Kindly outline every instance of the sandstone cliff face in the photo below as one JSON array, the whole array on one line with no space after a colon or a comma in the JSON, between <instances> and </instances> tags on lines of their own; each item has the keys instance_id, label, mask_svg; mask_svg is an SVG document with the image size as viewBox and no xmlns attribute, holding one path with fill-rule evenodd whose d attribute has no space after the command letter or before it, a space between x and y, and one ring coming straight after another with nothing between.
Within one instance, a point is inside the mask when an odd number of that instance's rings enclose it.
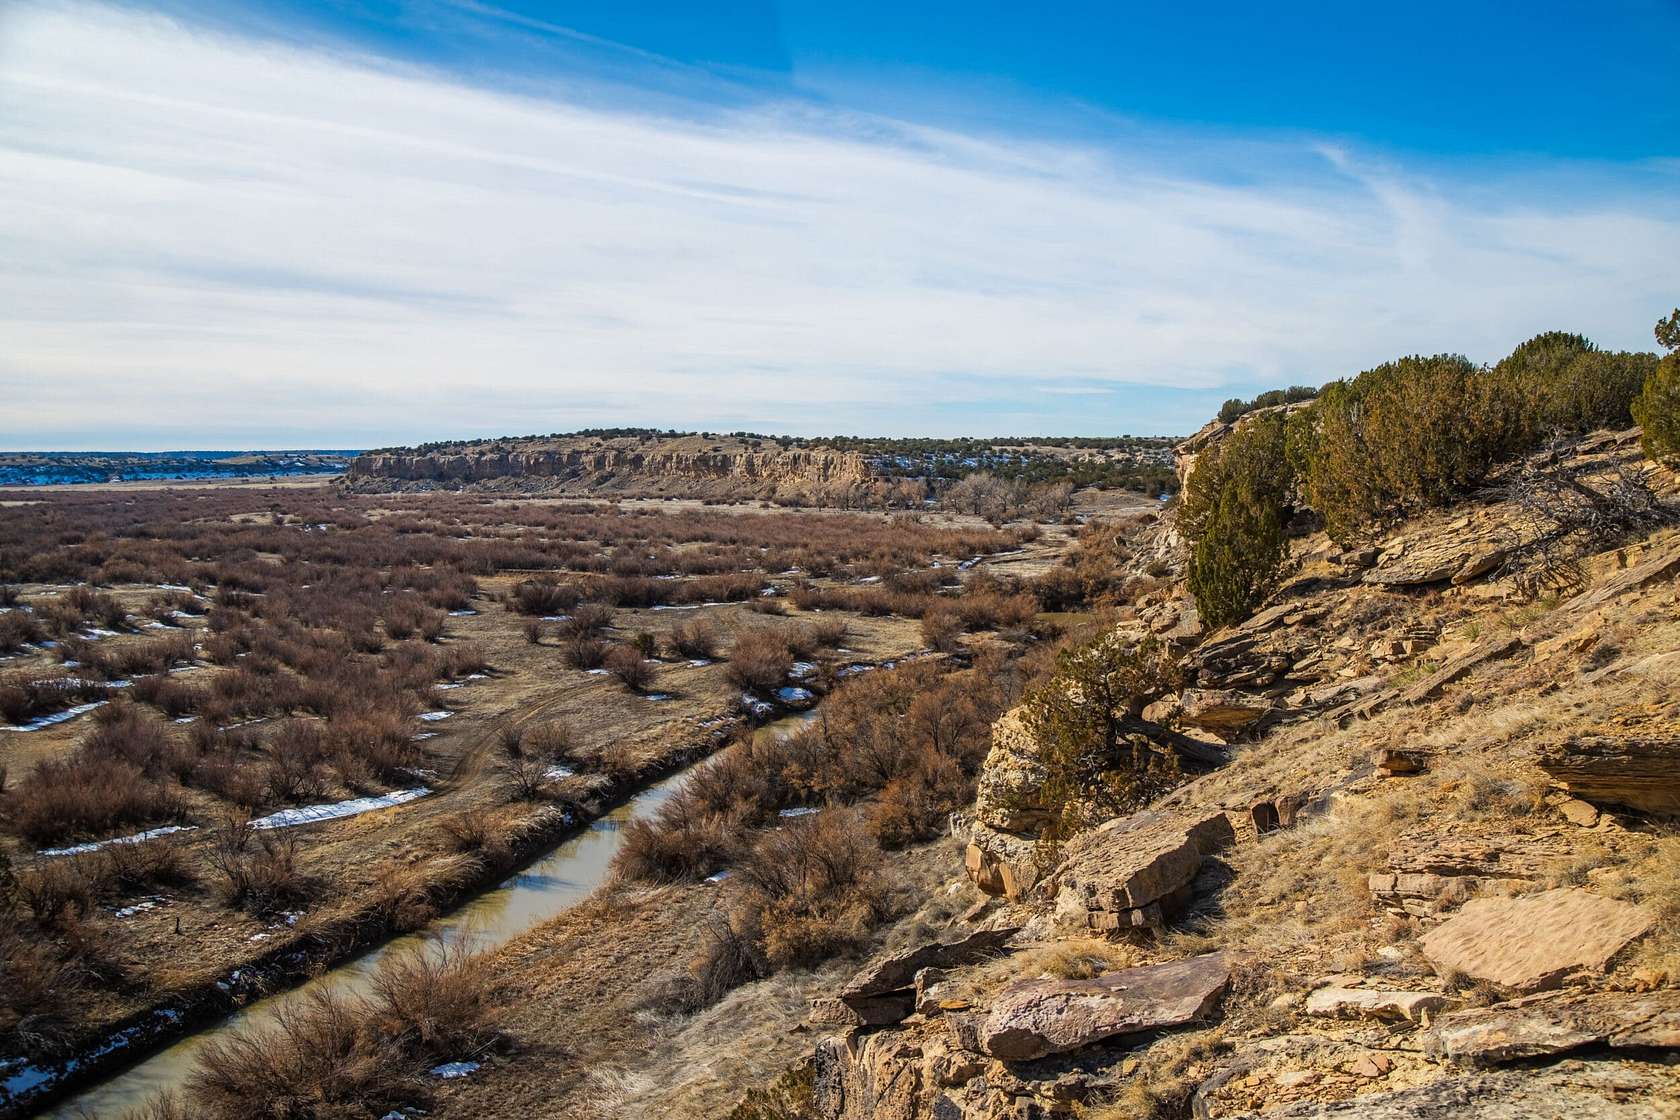
<instances>
[{"instance_id":1,"label":"sandstone cliff face","mask_svg":"<svg viewBox=\"0 0 1680 1120\"><path fill-rule=\"evenodd\" d=\"M486 450L425 454L379 453L362 455L352 462L348 475L353 481L382 480L392 482L475 483L503 479L537 479L559 484L574 482L584 486L632 482L737 482L747 484L826 486L868 482L871 476L865 461L859 455L816 449L699 452L676 450L607 448L601 449Z\"/></svg>"}]
</instances>

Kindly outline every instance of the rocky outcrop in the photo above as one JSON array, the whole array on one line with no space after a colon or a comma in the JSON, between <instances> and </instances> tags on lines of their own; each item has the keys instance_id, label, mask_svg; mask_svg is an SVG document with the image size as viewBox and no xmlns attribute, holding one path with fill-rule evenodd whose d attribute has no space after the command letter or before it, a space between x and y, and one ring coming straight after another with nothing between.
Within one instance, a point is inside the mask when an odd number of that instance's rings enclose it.
<instances>
[{"instance_id":1,"label":"rocky outcrop","mask_svg":"<svg viewBox=\"0 0 1680 1120\"><path fill-rule=\"evenodd\" d=\"M1317 989L1309 994L1303 1008L1307 1014L1331 1018L1352 1019L1365 1018L1419 1022L1441 1010L1449 1001L1438 993L1346 987L1332 985Z\"/></svg>"},{"instance_id":2,"label":"rocky outcrop","mask_svg":"<svg viewBox=\"0 0 1680 1120\"><path fill-rule=\"evenodd\" d=\"M1230 965L1223 954L1214 953L1188 959L1115 971L1087 980L1023 980L1009 986L996 999L980 1029L980 1045L990 1056L1009 1061L1028 1061L1119 1036L1174 1027L1206 1019L1230 983Z\"/></svg>"},{"instance_id":3,"label":"rocky outcrop","mask_svg":"<svg viewBox=\"0 0 1680 1120\"><path fill-rule=\"evenodd\" d=\"M918 973L928 968L951 969L974 963L999 953L1018 929L1013 926L976 931L962 938L946 942L929 942L912 949L880 956L865 965L839 992L839 999L848 1002L884 996L894 992L910 990Z\"/></svg>"},{"instance_id":4,"label":"rocky outcrop","mask_svg":"<svg viewBox=\"0 0 1680 1120\"><path fill-rule=\"evenodd\" d=\"M1180 696L1177 718L1180 723L1210 731L1224 738L1232 738L1273 711L1275 706L1263 698L1231 690L1203 689L1186 689Z\"/></svg>"},{"instance_id":5,"label":"rocky outcrop","mask_svg":"<svg viewBox=\"0 0 1680 1120\"><path fill-rule=\"evenodd\" d=\"M527 480L558 489L568 484L577 489L657 483L674 485L724 482L750 490L785 485L813 488L870 482L873 476L864 458L856 454L819 448L771 449L689 447L692 438L665 443L632 443L628 446L569 447L511 441L426 453L372 452L353 459L347 477L351 484L473 484L504 480Z\"/></svg>"},{"instance_id":6,"label":"rocky outcrop","mask_svg":"<svg viewBox=\"0 0 1680 1120\"><path fill-rule=\"evenodd\" d=\"M1052 874L1057 892L1057 913L1064 919L1097 931L1159 926L1187 902L1191 883L1206 857L1230 845L1236 836L1230 819L1223 811L1179 814L1146 811L1115 819L1070 840L1065 849L1063 861Z\"/></svg>"},{"instance_id":7,"label":"rocky outcrop","mask_svg":"<svg viewBox=\"0 0 1680 1120\"><path fill-rule=\"evenodd\" d=\"M1037 846L1033 840L984 825L963 814L953 814L952 835L969 837L964 856L964 870L971 882L985 894L1020 901L1039 881L1042 874Z\"/></svg>"},{"instance_id":8,"label":"rocky outcrop","mask_svg":"<svg viewBox=\"0 0 1680 1120\"><path fill-rule=\"evenodd\" d=\"M1393 846L1386 871L1369 874L1366 881L1374 899L1396 916L1433 921L1471 899L1483 895L1506 895L1531 890L1568 851L1567 845L1555 839L1538 837L1504 838L1448 837L1429 839L1401 837Z\"/></svg>"},{"instance_id":9,"label":"rocky outcrop","mask_svg":"<svg viewBox=\"0 0 1680 1120\"><path fill-rule=\"evenodd\" d=\"M1680 737L1620 738L1601 736L1577 736L1542 751L1538 759L1539 766L1577 797L1593 803L1662 814L1680 813Z\"/></svg>"},{"instance_id":10,"label":"rocky outcrop","mask_svg":"<svg viewBox=\"0 0 1680 1120\"><path fill-rule=\"evenodd\" d=\"M1015 833L1031 833L1046 824L1054 816L1038 795L1048 775L1039 759L1037 746L1025 722L1025 709L1016 707L994 722L991 732L991 745L979 777L974 815L977 821L990 828Z\"/></svg>"},{"instance_id":11,"label":"rocky outcrop","mask_svg":"<svg viewBox=\"0 0 1680 1120\"><path fill-rule=\"evenodd\" d=\"M1428 1052L1458 1063L1489 1065L1554 1055L1598 1044L1615 1048L1680 1049L1680 991L1665 990L1645 993L1616 992L1564 993L1515 1001L1486 1008L1450 1012L1440 1017L1424 1038Z\"/></svg>"},{"instance_id":12,"label":"rocky outcrop","mask_svg":"<svg viewBox=\"0 0 1680 1120\"><path fill-rule=\"evenodd\" d=\"M1613 1061L1565 1061L1540 1070L1477 1072L1445 1077L1408 1088L1328 1101L1304 1100L1259 1112L1199 1113L1227 1120L1378 1120L1551 1120L1566 1117L1590 1117L1594 1120L1673 1120L1680 1115L1680 1093L1671 1069L1654 1064Z\"/></svg>"},{"instance_id":13,"label":"rocky outcrop","mask_svg":"<svg viewBox=\"0 0 1680 1120\"><path fill-rule=\"evenodd\" d=\"M1420 938L1420 948L1433 967L1443 974L1455 974L1515 991L1534 991L1558 986L1569 976L1603 973L1617 954L1651 929L1655 919L1639 907L1580 890L1565 888L1517 898L1471 900L1453 917Z\"/></svg>"}]
</instances>

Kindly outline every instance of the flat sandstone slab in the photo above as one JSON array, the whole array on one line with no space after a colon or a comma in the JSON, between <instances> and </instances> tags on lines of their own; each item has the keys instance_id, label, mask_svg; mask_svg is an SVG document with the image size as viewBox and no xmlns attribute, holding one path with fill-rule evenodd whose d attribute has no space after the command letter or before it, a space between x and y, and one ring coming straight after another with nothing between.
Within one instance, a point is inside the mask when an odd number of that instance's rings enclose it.
<instances>
[{"instance_id":1,"label":"flat sandstone slab","mask_svg":"<svg viewBox=\"0 0 1680 1120\"><path fill-rule=\"evenodd\" d=\"M1439 973L1454 972L1509 989L1532 991L1555 987L1573 973L1602 973L1616 954L1651 928L1654 918L1639 907L1568 887L1517 898L1476 898L1466 903L1457 915L1420 938L1422 952Z\"/></svg>"},{"instance_id":2,"label":"flat sandstone slab","mask_svg":"<svg viewBox=\"0 0 1680 1120\"><path fill-rule=\"evenodd\" d=\"M980 1044L987 1054L1006 1061L1024 1061L1079 1048L1118 1035L1161 1029L1206 1019L1230 983L1230 966L1224 954L1214 953L1183 960L1111 972L1090 980L1025 980L1011 985L1002 992L980 1028Z\"/></svg>"}]
</instances>

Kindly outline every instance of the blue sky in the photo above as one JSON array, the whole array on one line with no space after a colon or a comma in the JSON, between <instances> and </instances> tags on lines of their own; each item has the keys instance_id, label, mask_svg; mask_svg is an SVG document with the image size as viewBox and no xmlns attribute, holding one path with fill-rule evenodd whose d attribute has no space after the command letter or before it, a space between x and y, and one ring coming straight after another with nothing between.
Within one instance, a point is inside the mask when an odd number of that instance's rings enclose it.
<instances>
[{"instance_id":1,"label":"blue sky","mask_svg":"<svg viewBox=\"0 0 1680 1120\"><path fill-rule=\"evenodd\" d=\"M21 0L0 17L0 310L0 447L349 446L623 423L796 432L975 434L1178 432L1194 429L1227 396L1347 375L1403 352L1450 350L1491 361L1539 329L1579 329L1607 346L1650 348L1650 323L1680 298L1671 267L1680 243L1680 3L1136 5L657 3L484 3L479 0L107 4Z\"/></svg>"}]
</instances>

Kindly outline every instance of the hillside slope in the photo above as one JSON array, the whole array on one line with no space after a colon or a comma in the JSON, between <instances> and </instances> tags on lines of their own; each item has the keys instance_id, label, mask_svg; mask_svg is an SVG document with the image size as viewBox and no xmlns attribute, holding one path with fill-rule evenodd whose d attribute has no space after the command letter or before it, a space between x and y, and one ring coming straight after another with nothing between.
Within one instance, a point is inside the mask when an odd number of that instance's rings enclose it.
<instances>
[{"instance_id":1,"label":"hillside slope","mask_svg":"<svg viewBox=\"0 0 1680 1120\"><path fill-rule=\"evenodd\" d=\"M1291 575L1258 613L1237 626L1205 635L1181 582L1146 594L1122 613L1121 634L1171 642L1184 687L1150 705L1146 716L1228 752L1231 761L1052 849L1036 840L1044 766L1018 712L998 721L974 813L956 818L951 887L993 899L899 953L876 959L813 1008L820 1041L770 1092L754 1096L737 1115L842 1118L1143 1117L1680 1116L1680 836L1672 822L1680 792L1680 531L1664 527L1585 557L1570 589L1524 596L1498 560L1535 524L1523 505L1491 492L1401 525L1375 548L1340 550L1319 534L1294 541ZM1643 472L1673 510L1674 474L1640 462L1632 432L1585 441L1565 464L1586 480L1619 470ZM1144 545L1176 553L1170 525L1156 524ZM973 948L985 930L1008 938L1003 952Z\"/></svg>"}]
</instances>

